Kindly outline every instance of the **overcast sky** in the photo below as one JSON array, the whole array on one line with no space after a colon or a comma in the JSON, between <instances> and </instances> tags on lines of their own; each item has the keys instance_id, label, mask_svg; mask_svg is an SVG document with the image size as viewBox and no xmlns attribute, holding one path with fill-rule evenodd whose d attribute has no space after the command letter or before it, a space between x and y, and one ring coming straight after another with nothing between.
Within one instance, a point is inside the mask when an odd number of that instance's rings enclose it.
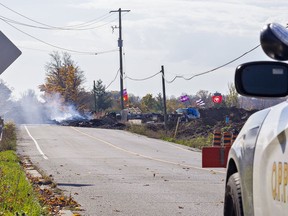
<instances>
[{"instance_id":1,"label":"overcast sky","mask_svg":"<svg viewBox=\"0 0 288 216\"><path fill-rule=\"evenodd\" d=\"M118 29L114 29L114 34L110 26L118 26L118 13L108 13L119 8L132 11L122 13L122 31L124 43L123 51L124 85L128 92L138 96L143 96L150 92L154 95L162 92L162 83L160 74L150 79L143 81L134 81L128 78L139 79L146 78L158 73L163 65L165 69L165 79L170 82L177 75L189 78L196 74L210 70L226 63L240 56L259 44L259 34L264 25L272 22L276 22L286 26L288 22L287 16L288 6L287 0L196 0L85 0L51 0L47 1L31 0L20 1L12 0L1 0L0 5L0 22L1 30L23 53L0 77L15 91L15 95L19 95L29 89L37 90L39 85L44 83L45 75L45 66L50 60L49 54L55 51L73 50L77 52L69 52L75 62L84 72L86 78L85 87L88 91L92 89L93 81L101 79L106 87L112 82L108 90L120 90L120 81L119 74L113 82L119 68L118 35ZM187 80L180 78L166 84L166 93L168 97L173 95L177 97L183 94L195 94L200 90L206 90L212 93L217 92L228 94L228 84L233 82L235 67L245 61L268 60L260 47L233 63L213 72ZM40 23L52 26L62 27L73 26L71 30L58 30L44 29ZM94 20L94 25L86 22ZM85 27L78 28L85 22ZM100 54L112 50L117 51ZM96 52L100 55L90 54ZM22 24L34 26L29 27Z\"/></svg>"}]
</instances>

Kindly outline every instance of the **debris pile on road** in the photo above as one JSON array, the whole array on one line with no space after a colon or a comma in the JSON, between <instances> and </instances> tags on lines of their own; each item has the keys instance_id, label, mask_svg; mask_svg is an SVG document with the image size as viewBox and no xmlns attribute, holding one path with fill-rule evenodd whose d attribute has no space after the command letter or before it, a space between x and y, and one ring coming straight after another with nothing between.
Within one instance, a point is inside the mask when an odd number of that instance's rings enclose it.
<instances>
[{"instance_id":1,"label":"debris pile on road","mask_svg":"<svg viewBox=\"0 0 288 216\"><path fill-rule=\"evenodd\" d=\"M117 119L112 117L108 115L105 116L99 119L88 119L86 118L65 120L60 122L57 122L57 124L64 126L83 127L103 128L110 129L125 129L126 125L117 121Z\"/></svg>"}]
</instances>

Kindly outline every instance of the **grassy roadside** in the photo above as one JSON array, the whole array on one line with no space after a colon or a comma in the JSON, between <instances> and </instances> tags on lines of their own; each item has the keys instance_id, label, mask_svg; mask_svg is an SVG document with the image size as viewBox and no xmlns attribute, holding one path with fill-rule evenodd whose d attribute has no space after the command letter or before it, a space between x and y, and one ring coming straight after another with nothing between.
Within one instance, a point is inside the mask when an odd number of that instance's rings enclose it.
<instances>
[{"instance_id":1,"label":"grassy roadside","mask_svg":"<svg viewBox=\"0 0 288 216\"><path fill-rule=\"evenodd\" d=\"M2 139L0 142L0 216L36 216L57 215L61 215L62 210L81 211L80 205L70 196L65 196L63 192L57 188L57 184L54 183L52 179L44 174L40 174L41 171L36 168L31 162L28 157L19 158L15 153L17 140L16 127L13 123L6 123ZM32 175L30 171L37 171L41 177ZM75 216L81 214L74 213Z\"/></svg>"},{"instance_id":2,"label":"grassy roadside","mask_svg":"<svg viewBox=\"0 0 288 216\"><path fill-rule=\"evenodd\" d=\"M146 136L152 138L161 139L166 141L175 143L187 146L194 148L202 149L202 147L207 146L211 146L211 145L213 138L213 134L209 134L207 137L201 136L191 139L184 139L174 138L174 131L172 130L166 132L164 129L160 129L158 128L145 125L128 125L127 130L133 133L134 133Z\"/></svg>"},{"instance_id":3,"label":"grassy roadside","mask_svg":"<svg viewBox=\"0 0 288 216\"><path fill-rule=\"evenodd\" d=\"M20 164L20 161L15 152L17 139L16 134L16 126L12 123L6 123L4 129L4 131L2 139L0 143L0 215L27 215L28 212L30 216L31 215L46 215L43 209L39 203L37 196L33 190L33 188L27 180L23 169Z\"/></svg>"},{"instance_id":4,"label":"grassy roadside","mask_svg":"<svg viewBox=\"0 0 288 216\"><path fill-rule=\"evenodd\" d=\"M6 123L4 132L2 140L0 143L0 209L0 216L9 216L22 215L20 216L29 215L36 215L34 216L46 215L43 209L39 203L37 196L33 190L32 185L27 181L26 176L20 164L20 161L15 152L16 144L16 129L14 123Z\"/></svg>"},{"instance_id":5,"label":"grassy roadside","mask_svg":"<svg viewBox=\"0 0 288 216\"><path fill-rule=\"evenodd\" d=\"M0 215L6 215L4 216L13 215L25 215L29 213L29 215L43 215L43 210L39 203L36 195L33 190L33 187L29 183L26 178L26 176L20 164L17 156L14 151L10 150L1 152L0 153Z\"/></svg>"}]
</instances>

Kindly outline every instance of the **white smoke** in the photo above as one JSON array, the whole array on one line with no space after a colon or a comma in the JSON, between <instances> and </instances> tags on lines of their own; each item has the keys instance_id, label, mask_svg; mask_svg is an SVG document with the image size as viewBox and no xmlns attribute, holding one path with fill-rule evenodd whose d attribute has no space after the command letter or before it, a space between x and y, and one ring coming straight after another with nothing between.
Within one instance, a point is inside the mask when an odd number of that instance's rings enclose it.
<instances>
[{"instance_id":1,"label":"white smoke","mask_svg":"<svg viewBox=\"0 0 288 216\"><path fill-rule=\"evenodd\" d=\"M60 94L57 93L49 97L50 98L46 100L45 104L45 108L47 112L47 114L50 120L54 120L58 122L61 122L67 120L73 120L77 119L78 120L90 118L89 116L81 114L76 110L75 106L70 104L70 105L65 104Z\"/></svg>"},{"instance_id":2,"label":"white smoke","mask_svg":"<svg viewBox=\"0 0 288 216\"><path fill-rule=\"evenodd\" d=\"M55 94L50 96L40 103L40 101L32 90L28 90L18 101L11 103L9 110L5 113L4 120L10 120L18 124L39 124L55 122L55 121L60 122L67 120L73 120L78 119L76 120L90 119L91 116L87 115L81 114L77 111L74 105L69 105L65 104L63 99L62 99L60 94Z\"/></svg>"}]
</instances>

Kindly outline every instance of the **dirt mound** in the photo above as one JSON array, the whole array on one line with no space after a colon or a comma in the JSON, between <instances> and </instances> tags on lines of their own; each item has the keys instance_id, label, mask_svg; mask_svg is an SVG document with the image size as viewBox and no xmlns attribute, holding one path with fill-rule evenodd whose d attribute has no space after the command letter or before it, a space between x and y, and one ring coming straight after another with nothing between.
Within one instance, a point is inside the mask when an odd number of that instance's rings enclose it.
<instances>
[{"instance_id":1,"label":"dirt mound","mask_svg":"<svg viewBox=\"0 0 288 216\"><path fill-rule=\"evenodd\" d=\"M228 117L228 121L231 122L236 123L240 123L247 120L248 117L255 112L256 112L256 110L248 111L243 109L233 108L212 108L199 110L201 117L201 118L205 124L209 125L213 125L219 123L217 122L226 121L226 117Z\"/></svg>"},{"instance_id":2,"label":"dirt mound","mask_svg":"<svg viewBox=\"0 0 288 216\"><path fill-rule=\"evenodd\" d=\"M199 136L203 136L205 137L212 133L217 129L238 133L241 129L247 120L251 115L258 110L254 110L248 111L243 109L233 108L211 108L209 109L205 109L199 110L200 114L200 118L191 121L186 123L180 123L179 128L177 134L177 139L189 139L194 138Z\"/></svg>"},{"instance_id":3,"label":"dirt mound","mask_svg":"<svg viewBox=\"0 0 288 216\"><path fill-rule=\"evenodd\" d=\"M214 130L219 129L223 131L234 132L239 132L247 120L251 115L257 111L257 110L248 111L243 109L233 108L211 108L207 109L200 109L200 118L189 120L191 121L181 121L178 128L177 133L177 139L190 139L195 138L200 136L205 137L214 132ZM107 115L100 119L76 119L63 121L59 124L64 126L85 127L89 127L115 129L125 129L129 124L124 124L119 122L116 117L117 116ZM155 132L165 129L162 121L162 123L150 121L147 122L142 119L142 122L147 130ZM177 114L178 115L169 115L168 124L168 134L173 136L176 128L177 120L179 117L183 120L184 118Z\"/></svg>"}]
</instances>

